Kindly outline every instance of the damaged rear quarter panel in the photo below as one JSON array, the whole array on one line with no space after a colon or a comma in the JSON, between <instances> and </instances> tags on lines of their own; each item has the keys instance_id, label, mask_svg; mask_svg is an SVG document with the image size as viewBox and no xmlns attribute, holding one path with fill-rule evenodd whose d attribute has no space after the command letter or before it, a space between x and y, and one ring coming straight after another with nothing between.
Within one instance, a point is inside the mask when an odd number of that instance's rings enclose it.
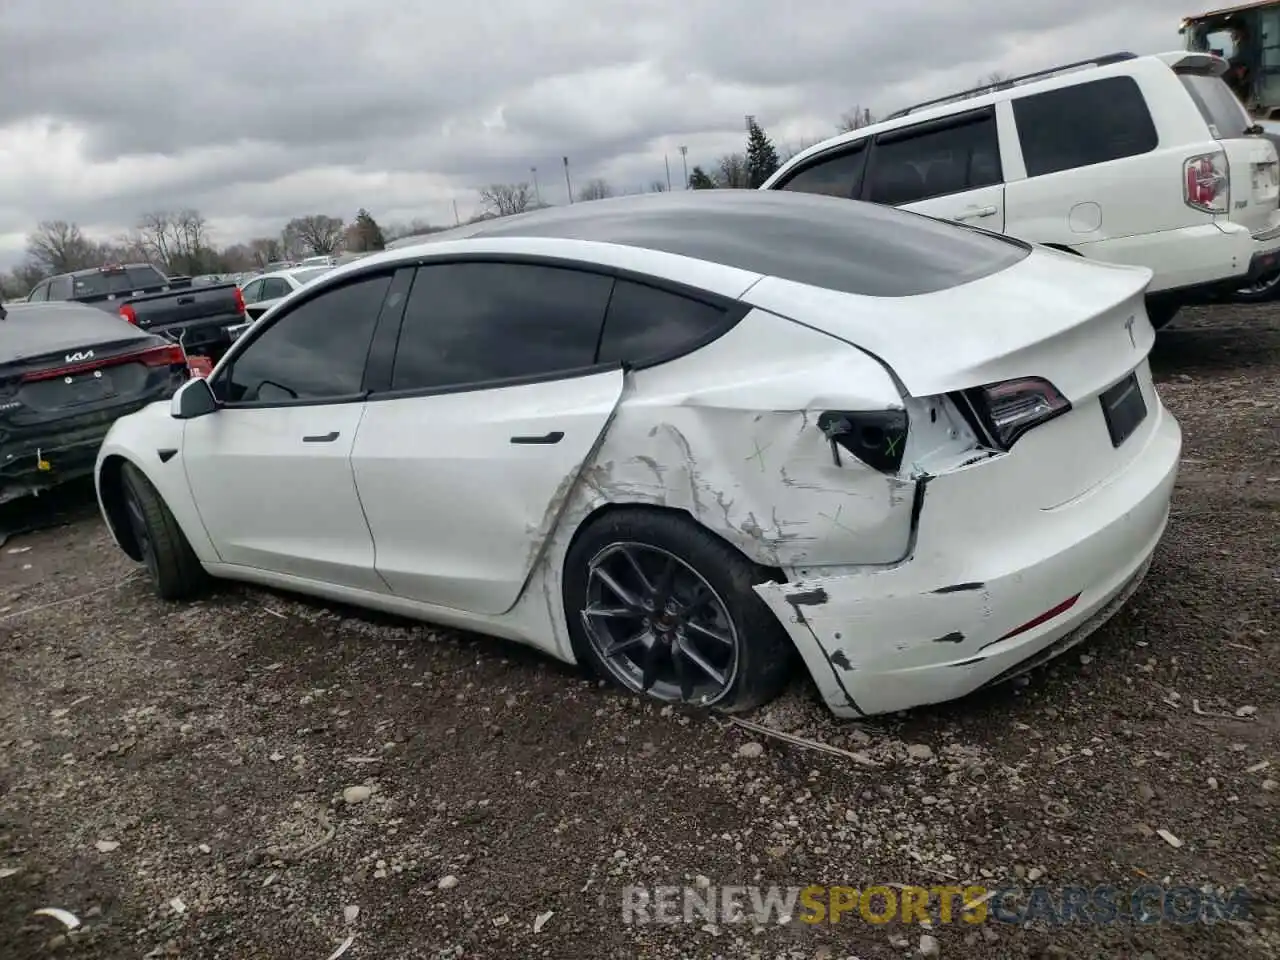
<instances>
[{"instance_id":1,"label":"damaged rear quarter panel","mask_svg":"<svg viewBox=\"0 0 1280 960\"><path fill-rule=\"evenodd\" d=\"M607 503L640 503L683 509L759 563L782 568L894 562L904 557L909 545L914 483L882 474L841 450L838 466L831 444L817 427L817 415L826 409L869 410L900 408L904 402L888 374L876 360L835 338L757 309L722 338L686 357L629 374L622 401L594 459L586 465L566 517L570 532L582 516Z\"/></svg>"}]
</instances>

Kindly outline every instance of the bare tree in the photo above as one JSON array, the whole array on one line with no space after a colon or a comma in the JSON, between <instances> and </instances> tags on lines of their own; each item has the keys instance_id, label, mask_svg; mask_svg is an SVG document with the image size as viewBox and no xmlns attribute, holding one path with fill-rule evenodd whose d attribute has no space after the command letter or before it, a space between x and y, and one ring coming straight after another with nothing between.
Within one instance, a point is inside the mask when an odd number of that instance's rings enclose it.
<instances>
[{"instance_id":1,"label":"bare tree","mask_svg":"<svg viewBox=\"0 0 1280 960\"><path fill-rule=\"evenodd\" d=\"M534 201L534 195L528 183L521 182L512 184L492 184L479 190L480 200L486 212L494 216L508 216L524 212L530 208Z\"/></svg>"},{"instance_id":2,"label":"bare tree","mask_svg":"<svg viewBox=\"0 0 1280 960\"><path fill-rule=\"evenodd\" d=\"M732 153L718 158L716 172L713 176L716 186L720 188L746 189L750 187L750 172L745 155L741 153Z\"/></svg>"},{"instance_id":3,"label":"bare tree","mask_svg":"<svg viewBox=\"0 0 1280 960\"><path fill-rule=\"evenodd\" d=\"M328 255L338 250L344 237L345 222L340 218L321 214L295 218L286 225L285 233L292 238L313 255Z\"/></svg>"},{"instance_id":4,"label":"bare tree","mask_svg":"<svg viewBox=\"0 0 1280 960\"><path fill-rule=\"evenodd\" d=\"M877 119L870 109L863 107L859 105L842 115L837 125L837 131L841 133L850 132L876 123Z\"/></svg>"},{"instance_id":5,"label":"bare tree","mask_svg":"<svg viewBox=\"0 0 1280 960\"><path fill-rule=\"evenodd\" d=\"M85 268L94 265L98 252L95 244L85 238L78 225L66 220L40 221L36 230L27 236L27 251L30 258L38 265L49 273L61 273Z\"/></svg>"},{"instance_id":6,"label":"bare tree","mask_svg":"<svg viewBox=\"0 0 1280 960\"><path fill-rule=\"evenodd\" d=\"M141 215L136 228L137 243L144 249L151 260L165 266L169 265L177 253L174 242L174 215L166 211L155 211Z\"/></svg>"},{"instance_id":7,"label":"bare tree","mask_svg":"<svg viewBox=\"0 0 1280 960\"><path fill-rule=\"evenodd\" d=\"M578 200L583 202L608 198L614 195L614 191L610 184L603 178L595 178L586 182L578 191Z\"/></svg>"},{"instance_id":8,"label":"bare tree","mask_svg":"<svg viewBox=\"0 0 1280 960\"><path fill-rule=\"evenodd\" d=\"M284 246L281 239L276 237L259 237L249 241L248 245L254 265L263 269L267 264L284 259Z\"/></svg>"},{"instance_id":9,"label":"bare tree","mask_svg":"<svg viewBox=\"0 0 1280 960\"><path fill-rule=\"evenodd\" d=\"M974 86L982 90L986 90L1012 79L1012 75L1006 72L998 71L993 71L979 78Z\"/></svg>"}]
</instances>

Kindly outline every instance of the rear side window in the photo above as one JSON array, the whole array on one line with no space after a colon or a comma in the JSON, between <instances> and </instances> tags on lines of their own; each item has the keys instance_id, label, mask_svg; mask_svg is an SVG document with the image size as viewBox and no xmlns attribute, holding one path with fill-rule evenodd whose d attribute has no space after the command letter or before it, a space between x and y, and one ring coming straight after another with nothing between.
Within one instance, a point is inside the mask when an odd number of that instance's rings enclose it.
<instances>
[{"instance_id":1,"label":"rear side window","mask_svg":"<svg viewBox=\"0 0 1280 960\"><path fill-rule=\"evenodd\" d=\"M618 280L610 300L598 357L600 364L621 362L631 365L641 365L676 355L706 341L726 326L728 315L723 309L691 298L642 284Z\"/></svg>"},{"instance_id":2,"label":"rear side window","mask_svg":"<svg viewBox=\"0 0 1280 960\"><path fill-rule=\"evenodd\" d=\"M1012 106L1028 176L1033 177L1144 154L1158 147L1158 135L1139 86L1132 77L1120 76L1093 81L1012 100Z\"/></svg>"},{"instance_id":3,"label":"rear side window","mask_svg":"<svg viewBox=\"0 0 1280 960\"><path fill-rule=\"evenodd\" d=\"M577 270L526 263L462 262L419 267L407 301L393 368L392 391L459 387L573 371L593 366L613 282L612 277Z\"/></svg>"},{"instance_id":4,"label":"rear side window","mask_svg":"<svg viewBox=\"0 0 1280 960\"><path fill-rule=\"evenodd\" d=\"M1252 124L1243 106L1235 94L1220 77L1198 74L1179 73L1179 78L1207 124L1213 137L1217 139L1233 139L1245 136L1245 132Z\"/></svg>"},{"instance_id":5,"label":"rear side window","mask_svg":"<svg viewBox=\"0 0 1280 960\"><path fill-rule=\"evenodd\" d=\"M833 196L849 199L854 197L862 176L868 152L866 140L843 150L837 155L820 159L788 178L779 189L789 191Z\"/></svg>"},{"instance_id":6,"label":"rear side window","mask_svg":"<svg viewBox=\"0 0 1280 960\"><path fill-rule=\"evenodd\" d=\"M898 205L1000 183L1002 179L996 122L993 110L983 110L978 113L886 132L877 137L863 190L863 198L875 203Z\"/></svg>"},{"instance_id":7,"label":"rear side window","mask_svg":"<svg viewBox=\"0 0 1280 960\"><path fill-rule=\"evenodd\" d=\"M261 296L263 300L269 300L282 298L288 295L292 289L286 280L277 277L264 280L262 290Z\"/></svg>"}]
</instances>

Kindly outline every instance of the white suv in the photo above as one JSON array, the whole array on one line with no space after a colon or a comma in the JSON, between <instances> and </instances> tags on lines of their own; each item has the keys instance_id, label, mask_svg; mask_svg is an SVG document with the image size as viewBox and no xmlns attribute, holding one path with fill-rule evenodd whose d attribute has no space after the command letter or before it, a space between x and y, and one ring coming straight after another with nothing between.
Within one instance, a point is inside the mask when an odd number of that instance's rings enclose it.
<instances>
[{"instance_id":1,"label":"white suv","mask_svg":"<svg viewBox=\"0 0 1280 960\"><path fill-rule=\"evenodd\" d=\"M1148 56L1120 53L1060 67L908 108L882 122L841 135L805 150L784 164L761 188L826 194L892 205L1010 235L1106 262L1148 267L1155 275L1148 289L1148 311L1156 328L1168 323L1181 305L1214 288L1233 289L1280 267L1280 182L1275 145L1260 132L1222 78L1227 62L1209 54L1180 52Z\"/></svg>"}]
</instances>

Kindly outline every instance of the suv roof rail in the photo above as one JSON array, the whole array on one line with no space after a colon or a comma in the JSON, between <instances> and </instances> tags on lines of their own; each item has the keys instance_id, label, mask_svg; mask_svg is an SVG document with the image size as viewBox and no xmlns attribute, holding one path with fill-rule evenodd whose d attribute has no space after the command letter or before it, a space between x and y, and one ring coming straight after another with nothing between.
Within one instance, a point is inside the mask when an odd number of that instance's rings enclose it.
<instances>
[{"instance_id":1,"label":"suv roof rail","mask_svg":"<svg viewBox=\"0 0 1280 960\"><path fill-rule=\"evenodd\" d=\"M891 120L906 116L925 107L941 105L983 94L1010 88L1024 82L1049 76L1070 70L1086 67L1101 67L1137 58L1137 53L1122 51L1054 67L1006 79L1001 81L918 103L890 114L885 120Z\"/></svg>"}]
</instances>

